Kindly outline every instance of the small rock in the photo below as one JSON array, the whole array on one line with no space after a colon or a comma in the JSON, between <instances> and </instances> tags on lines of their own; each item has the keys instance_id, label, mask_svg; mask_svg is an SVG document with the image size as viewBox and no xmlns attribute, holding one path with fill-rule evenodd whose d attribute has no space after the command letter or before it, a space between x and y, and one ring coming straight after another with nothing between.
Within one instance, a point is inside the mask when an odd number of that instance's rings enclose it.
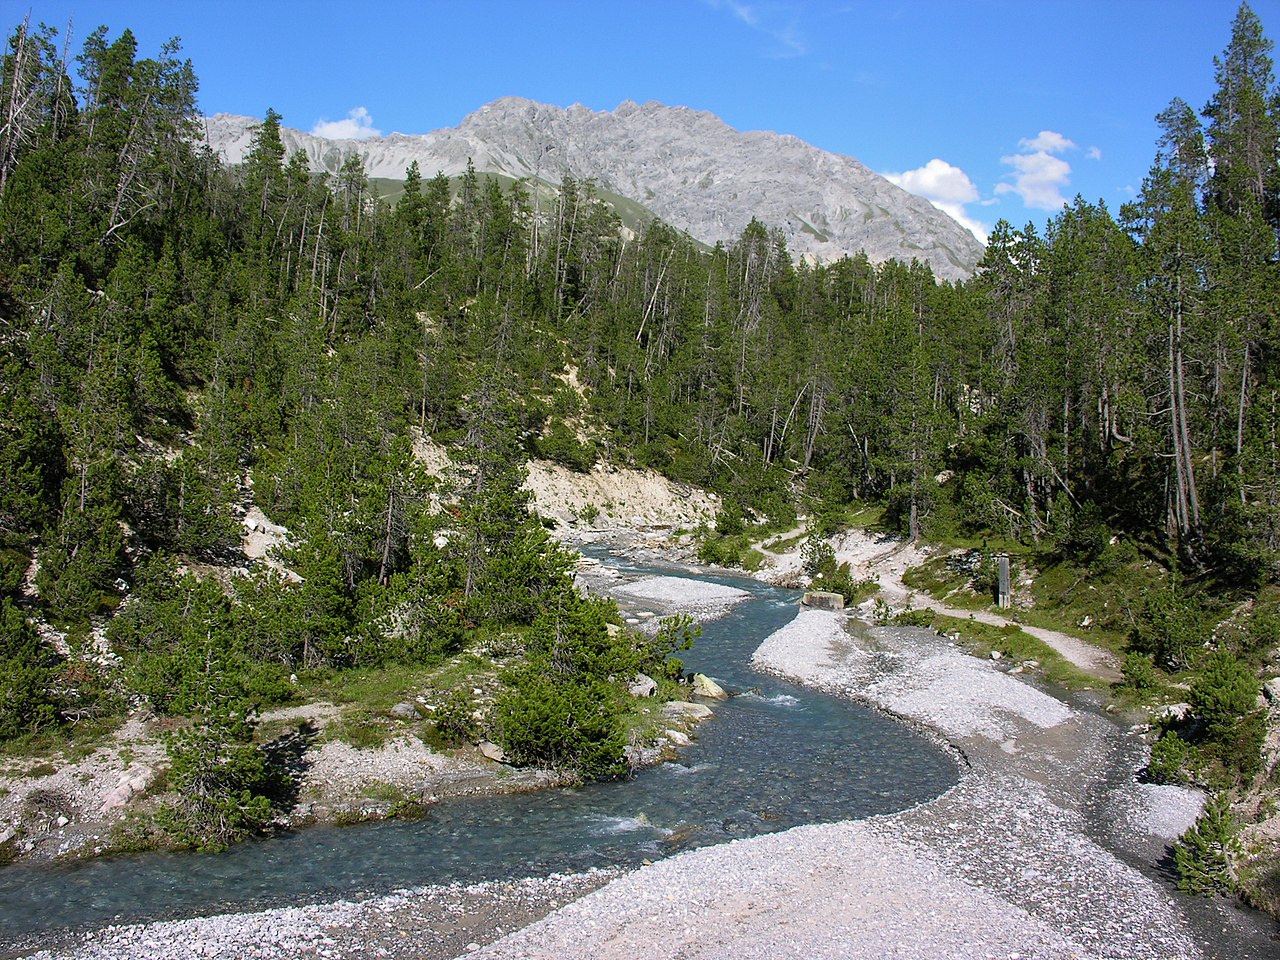
<instances>
[{"instance_id":1,"label":"small rock","mask_svg":"<svg viewBox=\"0 0 1280 960\"><path fill-rule=\"evenodd\" d=\"M703 674L699 673L694 675L692 691L693 695L711 699L723 700L729 698L727 693L718 683Z\"/></svg>"},{"instance_id":2,"label":"small rock","mask_svg":"<svg viewBox=\"0 0 1280 960\"><path fill-rule=\"evenodd\" d=\"M478 749L483 756L491 761L501 763L505 761L505 753L501 747L489 740L482 740L478 745Z\"/></svg>"},{"instance_id":3,"label":"small rock","mask_svg":"<svg viewBox=\"0 0 1280 960\"><path fill-rule=\"evenodd\" d=\"M992 650L990 653L990 659L993 661L998 661L1002 659L1002 655L1001 651L997 650Z\"/></svg>"},{"instance_id":4,"label":"small rock","mask_svg":"<svg viewBox=\"0 0 1280 960\"><path fill-rule=\"evenodd\" d=\"M669 742L678 747L682 747L689 746L692 742L691 738L683 732L675 729L667 729L663 735Z\"/></svg>"},{"instance_id":5,"label":"small rock","mask_svg":"<svg viewBox=\"0 0 1280 960\"><path fill-rule=\"evenodd\" d=\"M419 719L419 714L416 705L408 702L401 702L392 707L389 712L390 716L396 719L408 721Z\"/></svg>"},{"instance_id":6,"label":"small rock","mask_svg":"<svg viewBox=\"0 0 1280 960\"><path fill-rule=\"evenodd\" d=\"M628 691L632 697L641 698L653 697L657 691L657 684L654 679L642 673L638 673L629 686Z\"/></svg>"},{"instance_id":7,"label":"small rock","mask_svg":"<svg viewBox=\"0 0 1280 960\"><path fill-rule=\"evenodd\" d=\"M1262 689L1262 693L1271 704L1280 704L1280 677L1276 677L1264 682Z\"/></svg>"}]
</instances>

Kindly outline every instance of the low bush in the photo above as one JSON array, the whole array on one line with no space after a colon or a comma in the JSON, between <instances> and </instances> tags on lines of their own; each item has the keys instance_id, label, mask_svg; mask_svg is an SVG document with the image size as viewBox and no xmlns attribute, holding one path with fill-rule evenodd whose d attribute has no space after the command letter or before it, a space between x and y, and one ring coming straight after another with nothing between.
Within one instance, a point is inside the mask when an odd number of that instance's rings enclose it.
<instances>
[{"instance_id":1,"label":"low bush","mask_svg":"<svg viewBox=\"0 0 1280 960\"><path fill-rule=\"evenodd\" d=\"M211 723L201 724L173 737L168 748L171 764L170 783L181 799L159 818L162 829L177 843L199 849L216 850L261 830L274 816L278 802L287 795L291 784L289 777L269 764L263 750L249 739L250 733L236 724Z\"/></svg>"},{"instance_id":2,"label":"low bush","mask_svg":"<svg viewBox=\"0 0 1280 960\"><path fill-rule=\"evenodd\" d=\"M1186 781L1186 767L1191 755L1190 746L1174 731L1169 731L1153 744L1149 761L1146 771L1146 777L1150 782L1158 784L1178 784Z\"/></svg>"},{"instance_id":3,"label":"low bush","mask_svg":"<svg viewBox=\"0 0 1280 960\"><path fill-rule=\"evenodd\" d=\"M1234 863L1242 851L1236 823L1231 813L1228 799L1225 794L1218 794L1211 799L1196 822L1174 845L1174 858L1179 878L1178 886L1183 892L1208 896L1218 893L1231 893L1236 887Z\"/></svg>"},{"instance_id":4,"label":"low bush","mask_svg":"<svg viewBox=\"0 0 1280 960\"><path fill-rule=\"evenodd\" d=\"M475 703L464 690L456 689L442 697L433 715L436 731L443 742L449 746L458 746L464 743L473 741L478 735L479 727L474 715Z\"/></svg>"},{"instance_id":5,"label":"low bush","mask_svg":"<svg viewBox=\"0 0 1280 960\"><path fill-rule=\"evenodd\" d=\"M1136 692L1143 693L1149 693L1160 689L1164 686L1157 672L1150 656L1135 652L1130 652L1125 657L1121 669L1124 685Z\"/></svg>"},{"instance_id":6,"label":"low bush","mask_svg":"<svg viewBox=\"0 0 1280 960\"><path fill-rule=\"evenodd\" d=\"M628 768L624 753L625 743L621 725L622 708L617 689L601 681L589 682L560 681L535 668L526 668L507 676L509 690L498 699L495 709L497 736L508 758L512 763L550 768L584 781L613 779L627 775Z\"/></svg>"}]
</instances>

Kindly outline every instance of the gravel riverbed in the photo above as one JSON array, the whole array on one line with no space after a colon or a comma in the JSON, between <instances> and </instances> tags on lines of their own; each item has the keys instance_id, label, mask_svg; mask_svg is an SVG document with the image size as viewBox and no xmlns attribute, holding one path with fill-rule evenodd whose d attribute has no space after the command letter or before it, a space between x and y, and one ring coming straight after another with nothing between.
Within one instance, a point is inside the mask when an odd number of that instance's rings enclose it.
<instances>
[{"instance_id":1,"label":"gravel riverbed","mask_svg":"<svg viewBox=\"0 0 1280 960\"><path fill-rule=\"evenodd\" d=\"M1004 665L975 660L928 631L897 628L856 629L845 615L806 610L756 651L758 668L868 703L929 731L954 748L967 770L958 785L936 800L897 814L857 822L812 826L690 851L635 870L417 890L378 899L119 928L82 935L30 956L41 958L183 960L188 957L497 958L823 958L1226 958L1275 957L1280 946L1242 935L1211 942L1206 925L1232 922L1223 912L1200 922L1151 870L1138 869L1194 819L1202 799L1189 790L1152 790L1115 771L1136 767L1135 737L1101 714L1031 685ZM706 595L690 581L690 596ZM676 586L663 583L664 600Z\"/></svg>"}]
</instances>

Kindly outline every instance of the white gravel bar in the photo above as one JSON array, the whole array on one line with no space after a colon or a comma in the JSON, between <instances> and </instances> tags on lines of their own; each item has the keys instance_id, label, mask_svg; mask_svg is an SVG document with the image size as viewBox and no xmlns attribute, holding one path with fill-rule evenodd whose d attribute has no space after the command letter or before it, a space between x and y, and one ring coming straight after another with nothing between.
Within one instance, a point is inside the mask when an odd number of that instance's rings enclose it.
<instances>
[{"instance_id":1,"label":"white gravel bar","mask_svg":"<svg viewBox=\"0 0 1280 960\"><path fill-rule=\"evenodd\" d=\"M806 827L681 854L622 877L543 920L471 955L488 960L632 960L636 958L768 960L775 958L980 958L999 957L1080 958L1091 954L1044 923L959 880L874 823L845 823L828 826Z\"/></svg>"},{"instance_id":2,"label":"white gravel bar","mask_svg":"<svg viewBox=\"0 0 1280 960\"><path fill-rule=\"evenodd\" d=\"M687 577L665 576L652 576L611 588L611 592L624 599L643 601L671 612L686 613L702 619L713 619L723 615L736 604L751 596L746 590Z\"/></svg>"}]
</instances>

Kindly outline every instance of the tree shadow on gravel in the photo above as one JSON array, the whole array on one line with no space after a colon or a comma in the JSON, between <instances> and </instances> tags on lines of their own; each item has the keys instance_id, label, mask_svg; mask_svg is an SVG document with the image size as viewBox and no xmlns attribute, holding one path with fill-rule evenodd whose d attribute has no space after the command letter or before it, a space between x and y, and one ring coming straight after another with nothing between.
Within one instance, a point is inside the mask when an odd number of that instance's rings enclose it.
<instances>
[{"instance_id":1,"label":"tree shadow on gravel","mask_svg":"<svg viewBox=\"0 0 1280 960\"><path fill-rule=\"evenodd\" d=\"M1160 879L1171 886L1176 887L1180 877L1173 854L1173 845L1165 845L1163 854L1152 863Z\"/></svg>"},{"instance_id":2,"label":"tree shadow on gravel","mask_svg":"<svg viewBox=\"0 0 1280 960\"><path fill-rule=\"evenodd\" d=\"M293 731L281 735L263 745L262 751L270 768L279 775L277 781L280 785L277 791L269 798L277 809L290 810L296 805L304 776L310 765L306 757L308 751L319 735L319 729L310 721L304 721Z\"/></svg>"}]
</instances>

